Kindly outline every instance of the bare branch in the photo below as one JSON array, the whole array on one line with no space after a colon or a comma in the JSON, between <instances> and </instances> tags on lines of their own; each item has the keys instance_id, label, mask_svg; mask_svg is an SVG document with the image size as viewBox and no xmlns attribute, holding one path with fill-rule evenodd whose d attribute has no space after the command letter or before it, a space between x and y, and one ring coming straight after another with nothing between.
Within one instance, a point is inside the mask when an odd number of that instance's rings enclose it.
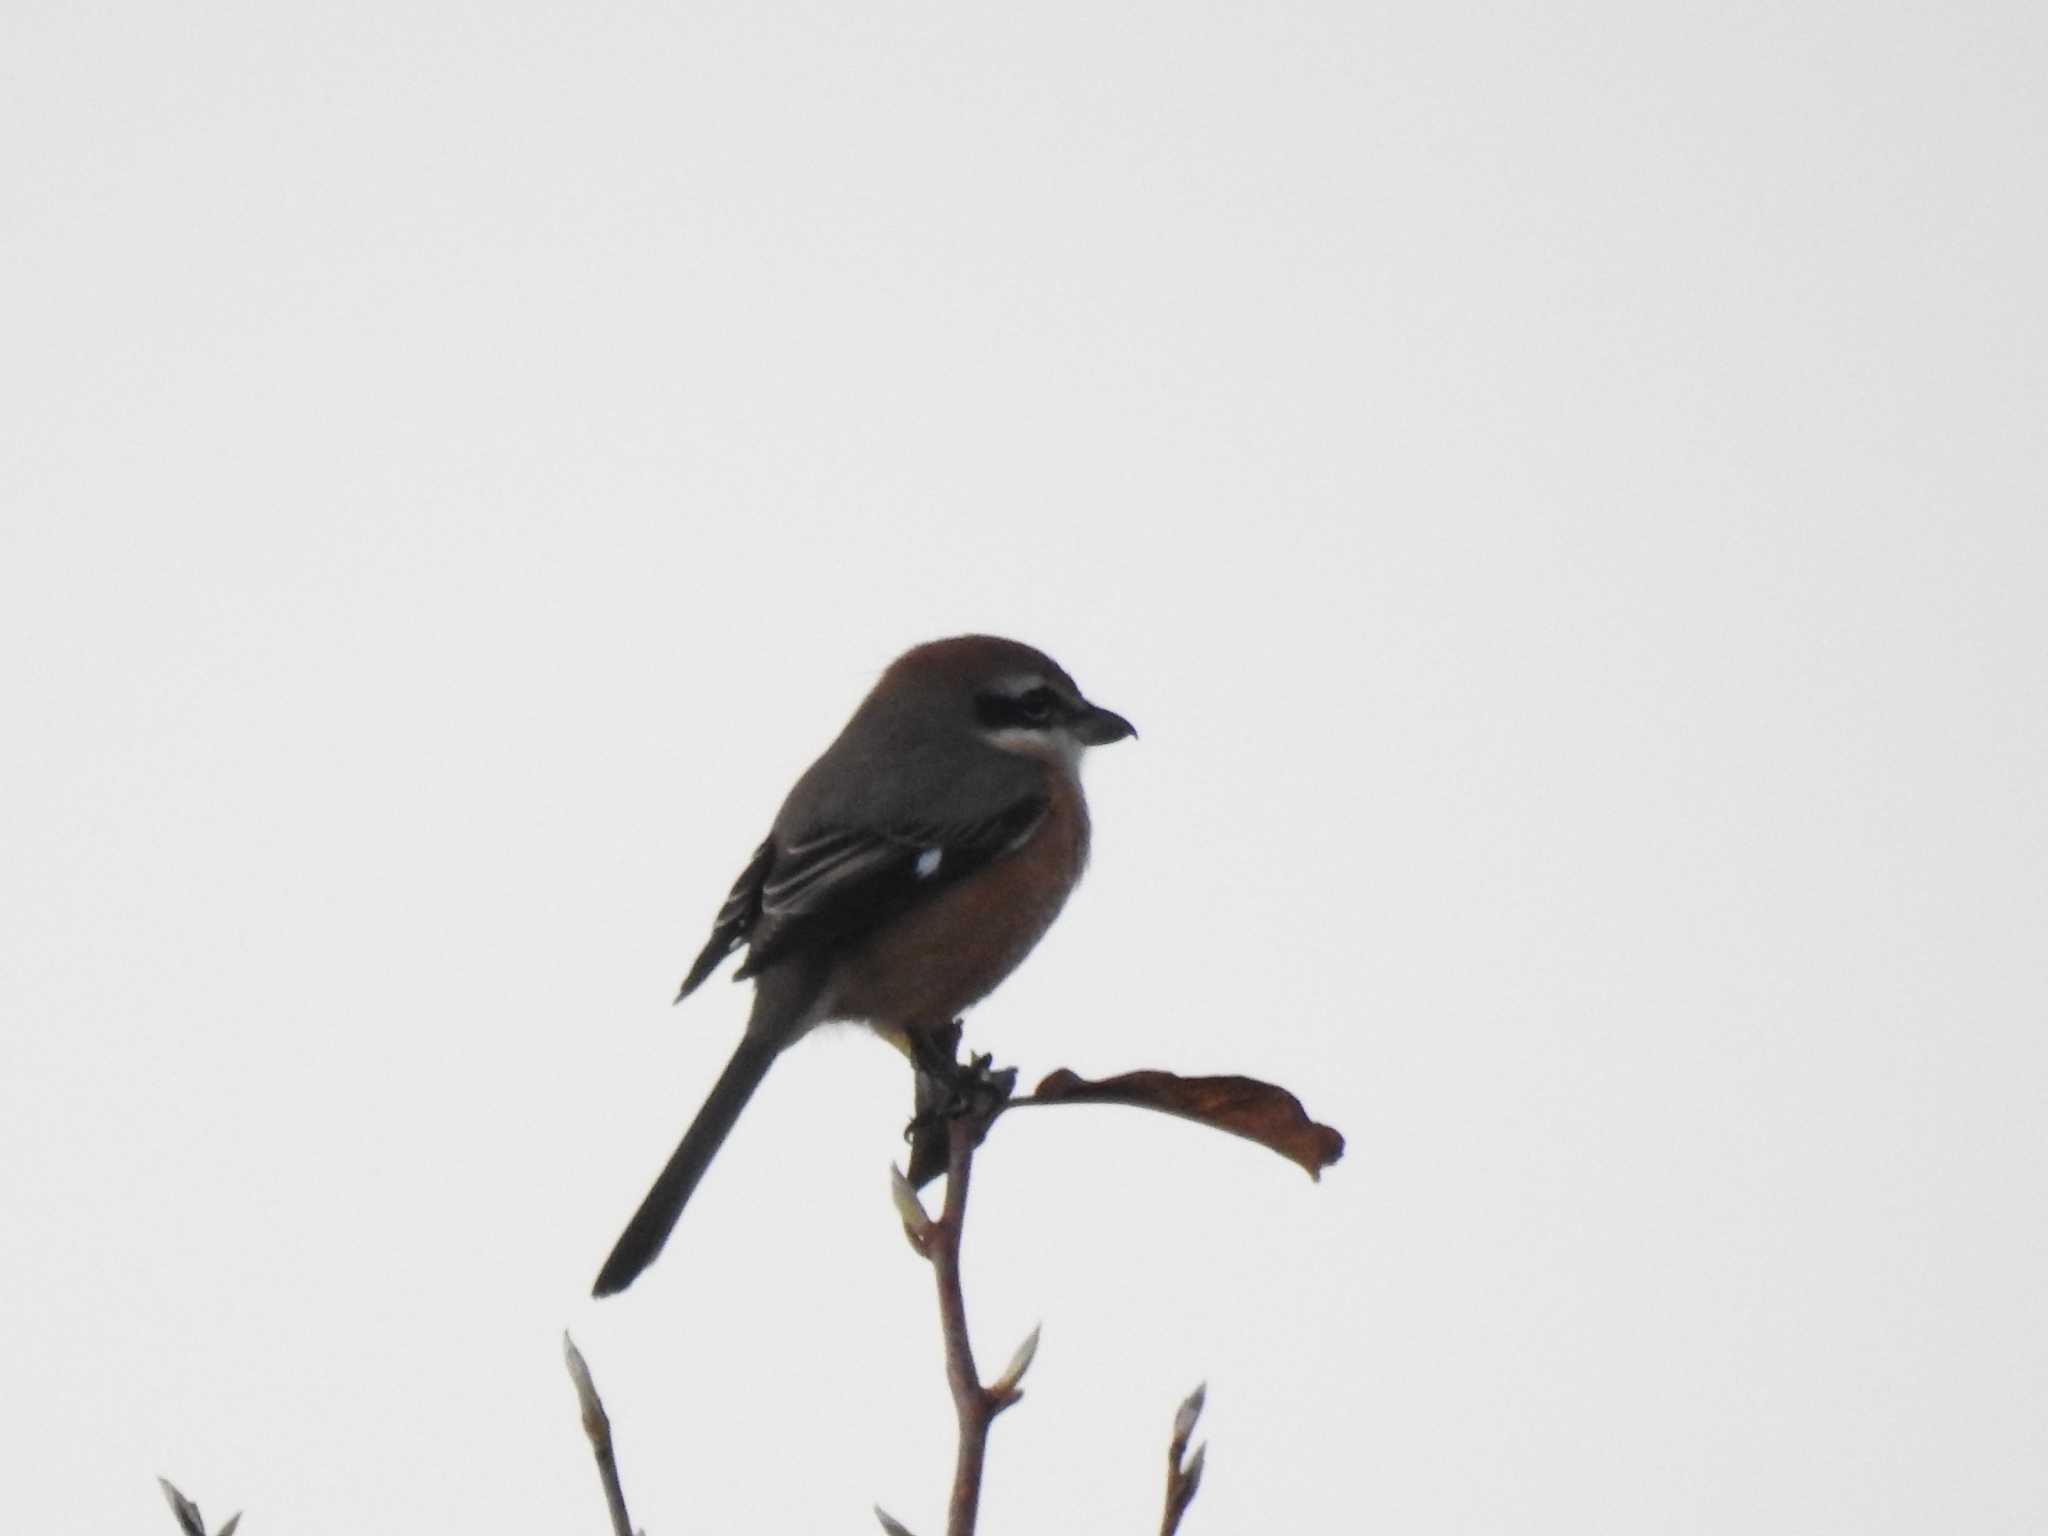
<instances>
[{"instance_id":1,"label":"bare branch","mask_svg":"<svg viewBox=\"0 0 2048 1536\"><path fill-rule=\"evenodd\" d=\"M960 1428L946 1536L973 1536L990 1423L1021 1397L1020 1383L1034 1358L1041 1333L1035 1327L993 1384L981 1384L969 1337L960 1269L960 1253L974 1152L996 1119L1015 1105L1105 1102L1133 1105L1185 1118L1258 1142L1298 1163L1313 1176L1342 1156L1344 1142L1337 1130L1309 1119L1297 1097L1271 1084L1244 1077L1186 1077L1162 1071L1133 1072L1095 1083L1063 1069L1048 1076L1028 1098L1013 1096L1014 1072L992 1073L987 1057L976 1057L966 1067L950 1064L951 1039L928 1043L918 1057L918 1114L908 1133L914 1148L908 1176L892 1167L892 1196L913 1248L932 1264L937 1286L948 1378ZM1189 1452L1189 1442L1205 1402L1205 1387L1196 1387L1176 1413L1170 1445L1162 1536L1174 1536L1200 1486L1206 1463L1206 1444ZM942 1170L947 1178L943 1209L934 1219L916 1195L917 1186ZM895 1522L877 1510L886 1530L897 1530Z\"/></svg>"},{"instance_id":2,"label":"bare branch","mask_svg":"<svg viewBox=\"0 0 2048 1536\"><path fill-rule=\"evenodd\" d=\"M946 1536L974 1536L989 1427L996 1416L1020 1398L1019 1383L1037 1348L1037 1330L1021 1345L995 1385L983 1386L974 1359L962 1286L960 1256L974 1151L1005 1104L1014 1082L1014 1073L991 1073L987 1058L979 1057L966 1067L948 1070L939 1062L920 1063L920 1119L913 1124L913 1141L922 1136L928 1145L944 1136L946 1185L942 1210L934 1219L917 1199L911 1179L898 1174L892 1180L892 1194L913 1246L932 1266L937 1291L948 1382L954 1400L958 1433L954 1477L948 1507Z\"/></svg>"},{"instance_id":3,"label":"bare branch","mask_svg":"<svg viewBox=\"0 0 2048 1536\"><path fill-rule=\"evenodd\" d=\"M948 1508L947 1536L974 1536L989 1426L999 1408L994 1398L980 1383L969 1334L960 1267L960 1255L975 1136L962 1117L948 1127L947 1185L943 1211L929 1234L926 1251L935 1273L946 1354L947 1377L955 1402L958 1437L954 1481Z\"/></svg>"},{"instance_id":4,"label":"bare branch","mask_svg":"<svg viewBox=\"0 0 2048 1536\"><path fill-rule=\"evenodd\" d=\"M564 1357L577 1393L584 1429L591 1443L605 1493L614 1536L634 1536L620 1481L613 1447L610 1423L585 1360L566 1330L564 1336Z\"/></svg>"},{"instance_id":5,"label":"bare branch","mask_svg":"<svg viewBox=\"0 0 2048 1536\"><path fill-rule=\"evenodd\" d=\"M1195 1450L1191 1459L1186 1457L1187 1446L1205 1402L1206 1386L1201 1385L1182 1403L1176 1414L1169 1448L1167 1481L1161 1536L1175 1536L1184 1514L1199 1488L1205 1464L1206 1443Z\"/></svg>"}]
</instances>

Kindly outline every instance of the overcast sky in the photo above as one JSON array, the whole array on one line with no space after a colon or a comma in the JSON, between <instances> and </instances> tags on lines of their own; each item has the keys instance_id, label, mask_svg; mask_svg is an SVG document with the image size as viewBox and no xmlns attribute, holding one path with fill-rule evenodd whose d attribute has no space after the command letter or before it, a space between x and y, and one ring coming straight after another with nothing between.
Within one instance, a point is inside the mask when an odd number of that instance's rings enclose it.
<instances>
[{"instance_id":1,"label":"overcast sky","mask_svg":"<svg viewBox=\"0 0 2048 1536\"><path fill-rule=\"evenodd\" d=\"M1039 644L1144 733L1091 762L1095 866L1046 946L969 1020L972 1043L1023 1069L1244 1071L1291 1085L1351 1146L1320 1184L1250 1145L1126 1110L1049 1111L1003 1123L979 1164L967 1253L970 1311L990 1370L1042 1320L1027 1400L995 1427L985 1532L1154 1530L1173 1406L1206 1379L1210 1472L1184 1532L2036 1532L2048 1524L2048 431L2048 22L2038 5L822 5L10 4L0 25L0 792L0 1453L6 1509L21 1530L168 1531L158 1472L251 1535L605 1529L558 1343L572 1328L610 1402L634 1517L651 1532L871 1530L871 1503L936 1536L952 1450L929 1273L905 1247L886 1192L909 1092L901 1060L866 1035L827 1032L782 1060L655 1268L622 1299L588 1300L595 1270L732 1045L746 989L668 998L785 790L898 650L977 629Z\"/></svg>"}]
</instances>

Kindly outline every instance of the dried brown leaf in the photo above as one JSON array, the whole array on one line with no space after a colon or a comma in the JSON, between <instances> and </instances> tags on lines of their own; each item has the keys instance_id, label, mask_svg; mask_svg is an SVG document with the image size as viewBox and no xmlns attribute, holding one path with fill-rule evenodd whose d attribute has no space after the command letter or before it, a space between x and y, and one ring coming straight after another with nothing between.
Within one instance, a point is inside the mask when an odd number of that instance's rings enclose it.
<instances>
[{"instance_id":1,"label":"dried brown leaf","mask_svg":"<svg viewBox=\"0 0 2048 1536\"><path fill-rule=\"evenodd\" d=\"M1114 1103L1146 1108L1188 1119L1257 1142L1302 1166L1313 1178L1343 1155L1344 1139L1334 1128L1311 1120L1296 1096L1275 1085L1244 1076L1185 1077L1162 1070L1139 1070L1100 1080L1088 1080L1062 1067L1041 1080L1028 1103Z\"/></svg>"}]
</instances>

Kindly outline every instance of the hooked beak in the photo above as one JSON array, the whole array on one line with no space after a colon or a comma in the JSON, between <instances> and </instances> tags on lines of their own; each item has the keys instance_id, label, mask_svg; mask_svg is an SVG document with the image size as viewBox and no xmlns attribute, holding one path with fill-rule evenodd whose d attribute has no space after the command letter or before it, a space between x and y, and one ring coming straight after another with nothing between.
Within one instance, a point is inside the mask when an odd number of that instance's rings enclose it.
<instances>
[{"instance_id":1,"label":"hooked beak","mask_svg":"<svg viewBox=\"0 0 2048 1536\"><path fill-rule=\"evenodd\" d=\"M1075 737L1085 745L1092 747L1104 745L1137 735L1136 728L1125 718L1116 712L1088 703L1072 727Z\"/></svg>"}]
</instances>

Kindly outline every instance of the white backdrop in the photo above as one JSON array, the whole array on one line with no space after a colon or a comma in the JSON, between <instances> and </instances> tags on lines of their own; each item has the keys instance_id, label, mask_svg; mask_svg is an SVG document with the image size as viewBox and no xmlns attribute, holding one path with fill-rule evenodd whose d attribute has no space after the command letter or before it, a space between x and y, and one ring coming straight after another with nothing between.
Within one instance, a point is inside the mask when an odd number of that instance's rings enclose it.
<instances>
[{"instance_id":1,"label":"white backdrop","mask_svg":"<svg viewBox=\"0 0 2048 1536\"><path fill-rule=\"evenodd\" d=\"M1154 1530L1171 1409L1206 1378L1211 1470L1185 1531L2037 1532L2048 1520L2048 1136L2048 755L2045 24L2039 7L1663 6L85 6L14 2L0 52L0 659L8 719L0 889L0 1462L22 1530L168 1530L157 1472L254 1536L396 1530L602 1531L604 1515L558 1350L572 1327L610 1401L635 1516L651 1532L869 1530L872 1501L933 1536L952 1450L929 1283L886 1199L908 1088L892 1052L838 1032L784 1060L646 1281L600 1305L587 1284L731 1044L745 989L666 1000L785 787L899 648L970 628L1039 643L1145 733L1095 760L1096 867L1045 949L969 1022L971 1040L1025 1069L1247 1071L1293 1085L1351 1144L1321 1185L1254 1148L1130 1111L1058 1111L1004 1124L978 1169L969 1299L990 1368L1042 1318L1028 1400L996 1426L985 1530Z\"/></svg>"}]
</instances>

